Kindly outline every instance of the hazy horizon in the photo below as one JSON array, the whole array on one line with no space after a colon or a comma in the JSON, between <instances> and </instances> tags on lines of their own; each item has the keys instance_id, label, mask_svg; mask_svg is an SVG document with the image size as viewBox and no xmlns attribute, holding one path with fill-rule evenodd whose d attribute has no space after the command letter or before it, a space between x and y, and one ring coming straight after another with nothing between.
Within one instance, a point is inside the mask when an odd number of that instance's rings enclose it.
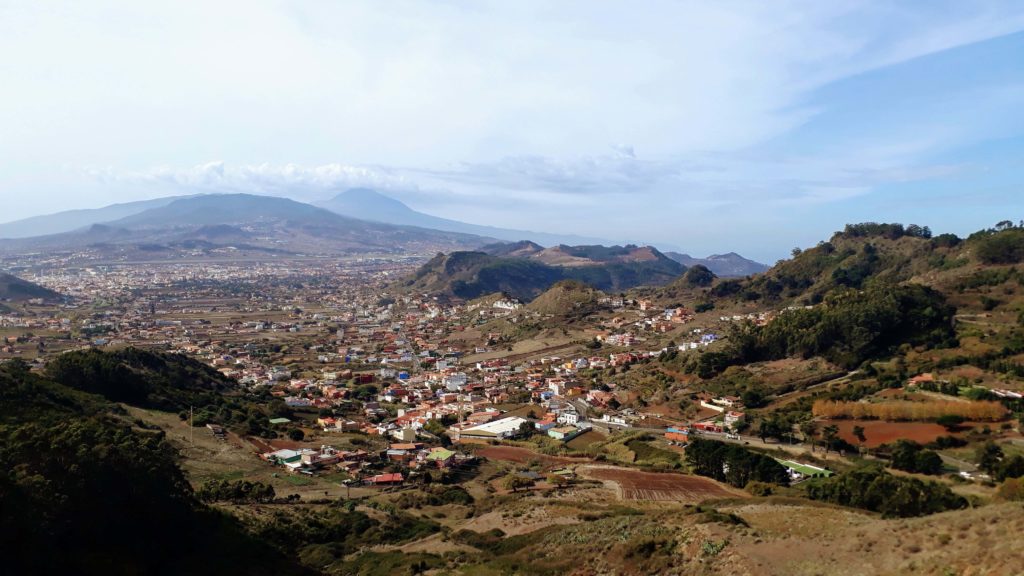
<instances>
[{"instance_id":1,"label":"hazy horizon","mask_svg":"<svg viewBox=\"0 0 1024 576\"><path fill-rule=\"evenodd\" d=\"M700 256L731 251L768 263L817 242L850 221L897 221L963 234L1021 214L1024 81L1024 4L1009 2L835 2L651 4L641 11L626 3L477 3L434 2L288 4L266 2L180 3L165 6L124 2L0 4L0 70L8 80L0 96L2 221L179 194L248 192L316 202L353 187L370 187L428 214L484 225L651 243Z\"/></svg>"}]
</instances>

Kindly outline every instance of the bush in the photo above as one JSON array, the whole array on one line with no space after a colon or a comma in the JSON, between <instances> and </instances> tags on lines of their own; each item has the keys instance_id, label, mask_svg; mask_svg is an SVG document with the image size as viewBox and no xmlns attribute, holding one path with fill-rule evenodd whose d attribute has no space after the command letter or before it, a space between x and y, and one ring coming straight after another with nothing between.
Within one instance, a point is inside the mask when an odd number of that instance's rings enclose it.
<instances>
[{"instance_id":1,"label":"bush","mask_svg":"<svg viewBox=\"0 0 1024 576\"><path fill-rule=\"evenodd\" d=\"M764 483L765 482L751 481L745 486L745 490L754 496L769 496L773 494L774 488L772 484Z\"/></svg>"},{"instance_id":2,"label":"bush","mask_svg":"<svg viewBox=\"0 0 1024 576\"><path fill-rule=\"evenodd\" d=\"M274 488L270 485L259 482L251 482L242 480L231 482L224 480L218 481L213 480L205 482L196 493L197 497L206 502L227 501L238 503L256 502L263 503L272 501L275 497Z\"/></svg>"},{"instance_id":3,"label":"bush","mask_svg":"<svg viewBox=\"0 0 1024 576\"><path fill-rule=\"evenodd\" d=\"M1024 229L1018 228L1011 228L1002 231L990 233L979 240L976 250L976 254L981 261L988 264L1012 264L1024 261Z\"/></svg>"}]
</instances>

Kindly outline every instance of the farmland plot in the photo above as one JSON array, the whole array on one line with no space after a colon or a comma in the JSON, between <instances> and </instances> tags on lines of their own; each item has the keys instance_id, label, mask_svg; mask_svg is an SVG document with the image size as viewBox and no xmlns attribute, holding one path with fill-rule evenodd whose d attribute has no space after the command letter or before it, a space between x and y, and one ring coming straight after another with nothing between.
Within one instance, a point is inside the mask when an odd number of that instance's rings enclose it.
<instances>
[{"instance_id":1,"label":"farmland plot","mask_svg":"<svg viewBox=\"0 0 1024 576\"><path fill-rule=\"evenodd\" d=\"M709 499L744 496L744 493L707 478L675 473L655 473L625 468L605 466L588 466L579 469L585 476L615 485L619 499L630 500L670 501L688 503L698 503Z\"/></svg>"}]
</instances>

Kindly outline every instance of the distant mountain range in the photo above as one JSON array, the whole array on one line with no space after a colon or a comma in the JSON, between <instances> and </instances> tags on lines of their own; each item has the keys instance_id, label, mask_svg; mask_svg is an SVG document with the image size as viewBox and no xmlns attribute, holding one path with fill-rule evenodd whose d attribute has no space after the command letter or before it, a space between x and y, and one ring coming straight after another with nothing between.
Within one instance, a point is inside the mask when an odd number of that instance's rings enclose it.
<instances>
[{"instance_id":1,"label":"distant mountain range","mask_svg":"<svg viewBox=\"0 0 1024 576\"><path fill-rule=\"evenodd\" d=\"M494 240L472 235L366 221L342 216L325 209L283 198L243 194L219 194L175 198L114 220L56 234L0 241L0 250L11 252L37 250L95 249L125 259L155 259L181 256L184 252L195 257L215 253L311 254L322 255L377 252L382 253L419 253L478 247Z\"/></svg>"},{"instance_id":2,"label":"distant mountain range","mask_svg":"<svg viewBox=\"0 0 1024 576\"><path fill-rule=\"evenodd\" d=\"M25 238L69 232L96 224L121 219L154 208L160 207L187 196L171 196L156 199L115 204L100 208L71 210L48 214L0 224L0 239L9 238Z\"/></svg>"},{"instance_id":3,"label":"distant mountain range","mask_svg":"<svg viewBox=\"0 0 1024 576\"><path fill-rule=\"evenodd\" d=\"M227 251L237 254L285 254L416 253L473 249L492 243L485 251L495 256L535 256L539 262L559 266L587 265L587 259L566 252L565 247L597 246L611 242L571 235L526 231L471 224L418 212L399 201L369 189L360 188L344 191L328 201L314 205L278 197L243 194L216 194L168 197L113 205L94 209L71 210L0 224L0 253L91 248L126 260L171 258L186 253L192 257ZM764 271L768 267L732 253L700 259L670 251L663 255L686 266L705 265L720 277L743 276ZM512 243L493 244L498 240Z\"/></svg>"},{"instance_id":4,"label":"distant mountain range","mask_svg":"<svg viewBox=\"0 0 1024 576\"><path fill-rule=\"evenodd\" d=\"M751 260L747 259L734 252L718 255L712 255L705 258L694 258L689 255L676 252L665 252L666 256L688 267L703 265L713 272L716 276L725 278L730 277L741 277L766 272L770 266Z\"/></svg>"},{"instance_id":5,"label":"distant mountain range","mask_svg":"<svg viewBox=\"0 0 1024 576\"><path fill-rule=\"evenodd\" d=\"M369 189L357 188L340 193L330 200L316 204L339 214L359 219L469 234L509 241L516 241L527 239L546 246L561 244L610 244L608 240L571 235L509 229L467 223L434 216L413 210L400 201Z\"/></svg>"},{"instance_id":6,"label":"distant mountain range","mask_svg":"<svg viewBox=\"0 0 1024 576\"><path fill-rule=\"evenodd\" d=\"M573 246L561 245L545 249L531 242L487 246L480 251L463 251L437 255L403 283L411 291L445 294L466 300L497 292L502 292L529 302L561 280L576 280L601 291L620 291L642 285L656 286L671 283L685 271L685 267L649 246Z\"/></svg>"}]
</instances>

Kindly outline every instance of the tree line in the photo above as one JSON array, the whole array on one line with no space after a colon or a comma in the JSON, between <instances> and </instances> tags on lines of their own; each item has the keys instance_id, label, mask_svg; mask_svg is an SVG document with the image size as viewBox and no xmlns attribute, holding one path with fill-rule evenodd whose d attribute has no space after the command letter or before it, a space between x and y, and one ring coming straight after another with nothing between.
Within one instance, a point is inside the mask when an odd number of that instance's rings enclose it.
<instances>
[{"instance_id":1,"label":"tree line","mask_svg":"<svg viewBox=\"0 0 1024 576\"><path fill-rule=\"evenodd\" d=\"M749 482L763 482L781 485L789 485L789 476L786 468L772 458L734 444L698 438L693 438L688 444L686 450L686 460L695 473L741 488L745 487Z\"/></svg>"},{"instance_id":2,"label":"tree line","mask_svg":"<svg viewBox=\"0 0 1024 576\"><path fill-rule=\"evenodd\" d=\"M923 481L916 478L895 476L876 466L869 465L826 479L811 480L807 484L807 495L813 499L878 512L885 517L909 517L926 515L966 507L968 502L944 485L933 481Z\"/></svg>"}]
</instances>

